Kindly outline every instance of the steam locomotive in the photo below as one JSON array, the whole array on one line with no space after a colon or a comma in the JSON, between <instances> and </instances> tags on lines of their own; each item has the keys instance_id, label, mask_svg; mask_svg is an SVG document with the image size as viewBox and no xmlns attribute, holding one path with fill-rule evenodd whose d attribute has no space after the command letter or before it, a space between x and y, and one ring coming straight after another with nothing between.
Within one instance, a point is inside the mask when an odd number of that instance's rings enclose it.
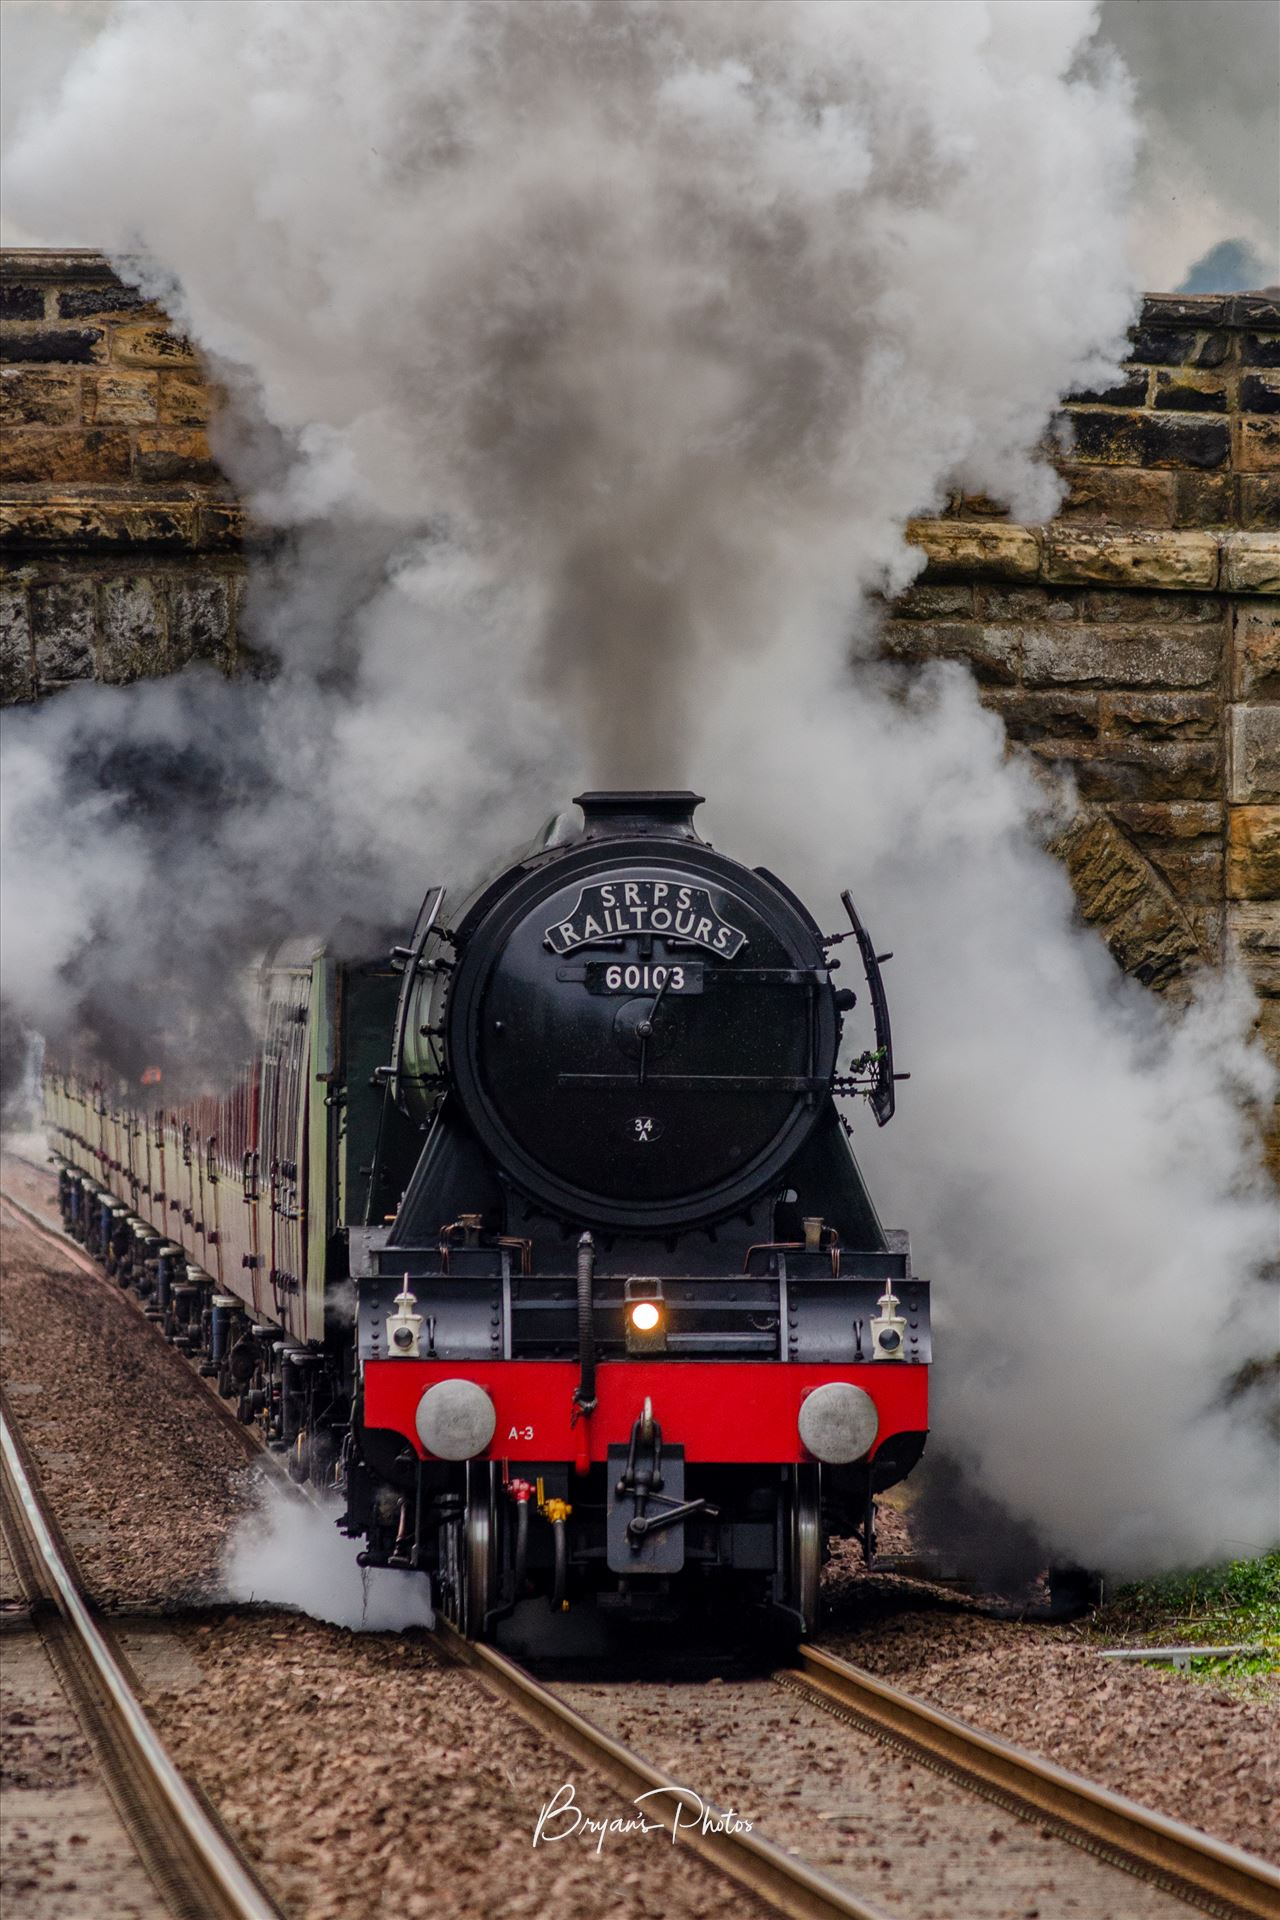
<instances>
[{"instance_id":1,"label":"steam locomotive","mask_svg":"<svg viewBox=\"0 0 1280 1920\"><path fill-rule=\"evenodd\" d=\"M588 1607L632 1621L757 1608L801 1634L813 1629L827 1534L853 1534L873 1553L873 1495L907 1474L926 1443L929 1289L912 1271L907 1234L882 1227L855 1161L837 1099L861 1094L881 1126L893 1115L896 1076L880 960L847 893L848 930L827 938L786 884L715 852L693 825L699 795L679 791L582 794L582 825L554 824L529 853L449 914L440 888L429 891L408 943L370 957L325 940L285 943L260 970L256 1053L232 1084L184 1105L155 1104L101 1072L48 1062L43 1091L67 1223L293 1467L343 1497L339 1527L362 1540L361 1563L430 1575L435 1603L470 1637L495 1636L515 1613ZM863 960L876 1042L838 1072L843 1020L857 997L834 979L847 940Z\"/></svg>"}]
</instances>

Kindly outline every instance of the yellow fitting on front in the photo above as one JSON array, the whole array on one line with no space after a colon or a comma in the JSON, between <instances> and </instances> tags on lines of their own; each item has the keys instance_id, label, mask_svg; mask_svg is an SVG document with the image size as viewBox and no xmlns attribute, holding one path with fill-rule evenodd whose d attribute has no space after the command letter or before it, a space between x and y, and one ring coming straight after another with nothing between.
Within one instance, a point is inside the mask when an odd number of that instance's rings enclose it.
<instances>
[{"instance_id":1,"label":"yellow fitting on front","mask_svg":"<svg viewBox=\"0 0 1280 1920\"><path fill-rule=\"evenodd\" d=\"M572 1512L572 1504L565 1500L553 1497L545 1502L541 1509L545 1516L552 1524L567 1521Z\"/></svg>"}]
</instances>

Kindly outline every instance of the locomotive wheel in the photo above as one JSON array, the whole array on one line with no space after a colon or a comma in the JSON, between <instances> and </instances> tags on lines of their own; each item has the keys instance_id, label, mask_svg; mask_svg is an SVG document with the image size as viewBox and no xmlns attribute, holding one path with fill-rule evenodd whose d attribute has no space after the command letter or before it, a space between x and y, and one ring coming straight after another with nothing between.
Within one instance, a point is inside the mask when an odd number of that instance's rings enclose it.
<instances>
[{"instance_id":1,"label":"locomotive wheel","mask_svg":"<svg viewBox=\"0 0 1280 1920\"><path fill-rule=\"evenodd\" d=\"M811 1635L817 1625L822 1554L822 1536L820 1490L820 1467L805 1463L791 1469L789 1529L788 1605L800 1616L804 1636Z\"/></svg>"},{"instance_id":2,"label":"locomotive wheel","mask_svg":"<svg viewBox=\"0 0 1280 1920\"><path fill-rule=\"evenodd\" d=\"M450 1524L443 1560L442 1610L466 1638L482 1639L486 1615L497 1603L498 1577L498 1519L496 1469L489 1462L471 1462L465 1468L466 1505L463 1514Z\"/></svg>"},{"instance_id":3,"label":"locomotive wheel","mask_svg":"<svg viewBox=\"0 0 1280 1920\"><path fill-rule=\"evenodd\" d=\"M465 1524L466 1588L466 1616L463 1631L470 1638L483 1638L485 1618L497 1603L498 1567L498 1525L496 1469L491 1463L472 1463L467 1466L467 1506Z\"/></svg>"}]
</instances>

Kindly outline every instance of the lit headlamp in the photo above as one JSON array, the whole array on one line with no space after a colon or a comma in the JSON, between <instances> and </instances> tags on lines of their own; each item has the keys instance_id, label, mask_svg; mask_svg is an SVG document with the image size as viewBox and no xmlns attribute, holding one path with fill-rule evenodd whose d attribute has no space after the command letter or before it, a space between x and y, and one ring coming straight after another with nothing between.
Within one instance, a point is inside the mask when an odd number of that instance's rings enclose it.
<instances>
[{"instance_id":1,"label":"lit headlamp","mask_svg":"<svg viewBox=\"0 0 1280 1920\"><path fill-rule=\"evenodd\" d=\"M666 1316L661 1284L657 1279L627 1280L624 1299L624 1320L627 1352L636 1354L666 1350Z\"/></svg>"}]
</instances>

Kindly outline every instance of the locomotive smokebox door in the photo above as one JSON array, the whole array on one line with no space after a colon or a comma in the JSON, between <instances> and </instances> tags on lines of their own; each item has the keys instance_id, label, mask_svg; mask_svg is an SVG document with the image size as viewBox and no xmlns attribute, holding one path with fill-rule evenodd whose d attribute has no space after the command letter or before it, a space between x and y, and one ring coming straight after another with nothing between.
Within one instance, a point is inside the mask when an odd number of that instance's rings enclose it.
<instances>
[{"instance_id":1,"label":"locomotive smokebox door","mask_svg":"<svg viewBox=\"0 0 1280 1920\"><path fill-rule=\"evenodd\" d=\"M442 1019L449 1072L472 1130L509 1180L540 1208L573 1222L649 1236L732 1215L778 1185L822 1118L837 1060L840 1026L830 968L816 923L780 882L725 857L699 839L691 819L697 795L646 793L580 796L586 831L555 858L533 860L480 895L454 931L456 957Z\"/></svg>"},{"instance_id":2,"label":"locomotive smokebox door","mask_svg":"<svg viewBox=\"0 0 1280 1920\"><path fill-rule=\"evenodd\" d=\"M667 1574L680 1572L685 1562L684 1519L658 1525L667 1513L684 1504L685 1463L682 1448L661 1445L659 1478L648 1489L644 1485L627 1487L635 1465L632 1448L610 1445L608 1456L607 1565L615 1573ZM629 1530L637 1519L648 1524L642 1536Z\"/></svg>"}]
</instances>

